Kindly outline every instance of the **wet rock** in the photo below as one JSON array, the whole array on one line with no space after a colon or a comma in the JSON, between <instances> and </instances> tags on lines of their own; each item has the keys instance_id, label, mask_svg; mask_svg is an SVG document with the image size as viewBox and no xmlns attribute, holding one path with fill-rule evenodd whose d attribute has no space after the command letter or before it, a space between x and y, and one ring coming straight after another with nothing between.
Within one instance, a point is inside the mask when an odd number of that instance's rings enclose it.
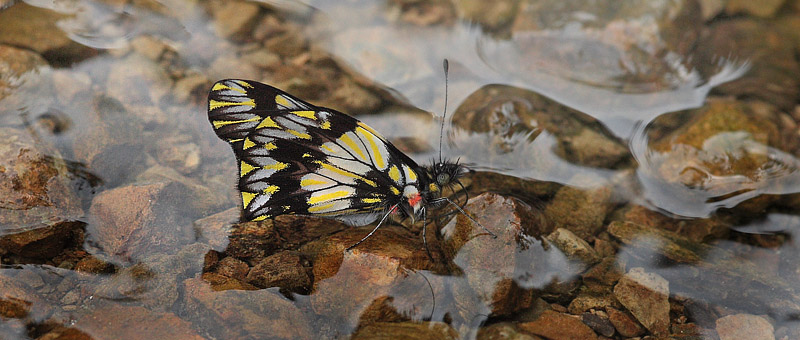
<instances>
[{"instance_id":1,"label":"wet rock","mask_svg":"<svg viewBox=\"0 0 800 340\"><path fill-rule=\"evenodd\" d=\"M759 340L770 340L775 339L773 326L764 318L756 315L746 314L736 314L719 318L716 322L716 330L720 340L748 339Z\"/></svg>"},{"instance_id":2,"label":"wet rock","mask_svg":"<svg viewBox=\"0 0 800 340\"><path fill-rule=\"evenodd\" d=\"M704 242L725 237L730 232L730 224L718 216L714 216L707 218L681 219L676 219L670 218L660 213L639 205L627 206L622 211L622 216L621 220L630 222L645 226L658 228L674 232L695 242Z\"/></svg>"},{"instance_id":3,"label":"wet rock","mask_svg":"<svg viewBox=\"0 0 800 340\"><path fill-rule=\"evenodd\" d=\"M193 225L195 231L196 239L200 242L207 244L216 251L224 251L228 244L228 237L229 231L232 225L238 222L241 209L237 207L229 209L213 215L195 221Z\"/></svg>"},{"instance_id":4,"label":"wet rock","mask_svg":"<svg viewBox=\"0 0 800 340\"><path fill-rule=\"evenodd\" d=\"M102 192L94 197L90 209L90 216L87 228L87 238L106 253L124 260L131 259L141 259L153 253L168 253L177 247L193 240L189 226L191 217L195 212L185 206L182 202L192 200L191 190L177 182L162 182L151 184L126 186Z\"/></svg>"},{"instance_id":5,"label":"wet rock","mask_svg":"<svg viewBox=\"0 0 800 340\"><path fill-rule=\"evenodd\" d=\"M258 19L259 8L257 4L248 2L238 1L222 1L211 4L216 7L210 12L214 14L214 24L220 37L238 40L242 40L249 36L250 31L252 30Z\"/></svg>"},{"instance_id":6,"label":"wet rock","mask_svg":"<svg viewBox=\"0 0 800 340\"><path fill-rule=\"evenodd\" d=\"M226 257L219 261L216 267L215 271L217 274L243 281L247 275L250 268L247 263L233 257Z\"/></svg>"},{"instance_id":7,"label":"wet rock","mask_svg":"<svg viewBox=\"0 0 800 340\"><path fill-rule=\"evenodd\" d=\"M17 81L12 80L21 78L29 72L34 71L46 65L46 61L38 54L33 52L5 45L0 45L0 101L14 92L12 91L19 85Z\"/></svg>"},{"instance_id":8,"label":"wet rock","mask_svg":"<svg viewBox=\"0 0 800 340\"><path fill-rule=\"evenodd\" d=\"M399 7L401 21L420 26L430 26L438 24L443 24L450 25L455 19L455 9L452 3L444 1L419 2L412 0L397 0L390 3Z\"/></svg>"},{"instance_id":9,"label":"wet rock","mask_svg":"<svg viewBox=\"0 0 800 340\"><path fill-rule=\"evenodd\" d=\"M540 337L521 332L513 323L502 322L500 323L494 323L479 329L476 338L478 340L541 340Z\"/></svg>"},{"instance_id":10,"label":"wet rock","mask_svg":"<svg viewBox=\"0 0 800 340\"><path fill-rule=\"evenodd\" d=\"M49 330L43 335L37 338L37 340L92 340L95 339L88 334L84 332L73 327L67 327L59 325Z\"/></svg>"},{"instance_id":11,"label":"wet rock","mask_svg":"<svg viewBox=\"0 0 800 340\"><path fill-rule=\"evenodd\" d=\"M743 98L756 98L777 106L785 112L790 112L800 96L800 66L794 56L794 46L788 41L793 36L784 33L768 22L745 18L739 18L730 20L718 21L710 25L707 32L697 42L697 66L706 73L705 68L718 68L720 56L728 56L728 59L747 61L751 66L750 70L738 79L721 85L714 89L715 93ZM762 2L757 2L756 6L760 7ZM746 1L734 1L743 3Z\"/></svg>"},{"instance_id":12,"label":"wet rock","mask_svg":"<svg viewBox=\"0 0 800 340\"><path fill-rule=\"evenodd\" d=\"M353 81L345 80L335 88L328 101L335 102L337 108L343 112L353 113L374 112L379 110L383 103L380 98L363 87Z\"/></svg>"},{"instance_id":13,"label":"wet rock","mask_svg":"<svg viewBox=\"0 0 800 340\"><path fill-rule=\"evenodd\" d=\"M52 64L62 66L76 62L97 54L97 51L76 42L69 38L65 32L59 27L58 22L71 17L45 8L32 6L25 3L15 3L14 5L4 9L0 13L0 22L4 23L4 28L0 34L0 44L5 44L35 51L40 54Z\"/></svg>"},{"instance_id":14,"label":"wet rock","mask_svg":"<svg viewBox=\"0 0 800 340\"><path fill-rule=\"evenodd\" d=\"M783 315L793 315L800 312L800 298L792 286L783 279L773 273L766 272L750 261L724 249L690 241L673 233L661 230L647 228L631 223L611 222L608 232L626 245L625 251L621 256L631 266L647 266L649 271L659 274L670 282L670 293L700 300L705 303L718 304L736 309ZM734 296L730 296L732 291L738 292Z\"/></svg>"},{"instance_id":15,"label":"wet rock","mask_svg":"<svg viewBox=\"0 0 800 340\"><path fill-rule=\"evenodd\" d=\"M245 222L233 226L229 238L230 242L225 252L230 255L245 260L253 258L263 258L284 249L295 249L305 243L347 228L348 226L340 222L330 219L309 217L305 216L281 215L273 219L257 222Z\"/></svg>"},{"instance_id":16,"label":"wet rock","mask_svg":"<svg viewBox=\"0 0 800 340\"><path fill-rule=\"evenodd\" d=\"M200 74L191 74L177 80L172 90L172 93L176 100L180 102L188 102L197 103L202 102L207 95L207 91L211 86L212 82L204 75Z\"/></svg>"},{"instance_id":17,"label":"wet rock","mask_svg":"<svg viewBox=\"0 0 800 340\"><path fill-rule=\"evenodd\" d=\"M103 261L93 256L87 256L79 261L75 266L74 270L83 272L87 273L100 274L107 274L113 272L114 268L113 264Z\"/></svg>"},{"instance_id":18,"label":"wet rock","mask_svg":"<svg viewBox=\"0 0 800 340\"><path fill-rule=\"evenodd\" d=\"M640 171L648 190L649 199L659 201L659 205L666 210L686 216L706 217L719 206L732 207L738 203L737 211L759 213L775 198L765 195L757 196L758 191L741 189L752 188L768 191L777 190L783 175L768 175L784 173L783 167L793 167L792 163L775 148L781 148L780 134L772 120L776 108L766 104L737 102L728 100L711 100L700 110L689 112L693 115L682 127L652 143L649 157ZM725 200L724 205L714 203Z\"/></svg>"},{"instance_id":19,"label":"wet rock","mask_svg":"<svg viewBox=\"0 0 800 340\"><path fill-rule=\"evenodd\" d=\"M479 23L486 31L497 31L510 23L514 19L519 1L517 0L507 0L492 2L490 3L477 0L460 0L455 2L456 9L462 18Z\"/></svg>"},{"instance_id":20,"label":"wet rock","mask_svg":"<svg viewBox=\"0 0 800 340\"><path fill-rule=\"evenodd\" d=\"M564 255L554 247L545 248L540 238L543 231L536 211L526 204L515 199L487 193L474 198L464 207L467 212L481 212L475 219L495 234L497 238L487 234L485 230L461 214L457 214L456 223L450 223L441 231L445 237L446 254L456 254L453 263L460 267L466 278L469 287L483 304L490 306L493 315L506 315L525 308L533 303L533 295L529 288L542 287L554 280L555 275L562 279L570 276L569 271L575 269L566 264L556 265L557 259ZM456 298L469 298L471 294L456 294ZM555 274L562 269L567 272ZM558 270L552 266L562 266ZM468 305L465 300L461 305Z\"/></svg>"},{"instance_id":21,"label":"wet rock","mask_svg":"<svg viewBox=\"0 0 800 340\"><path fill-rule=\"evenodd\" d=\"M596 287L595 291L605 291L605 288L613 286L621 277L624 272L617 263L616 258L612 256L613 257L607 257L584 273L582 277L585 285L591 289Z\"/></svg>"},{"instance_id":22,"label":"wet rock","mask_svg":"<svg viewBox=\"0 0 800 340\"><path fill-rule=\"evenodd\" d=\"M606 308L606 312L608 313L610 321L619 334L625 337L634 337L643 335L646 331L646 330L632 315L614 308Z\"/></svg>"},{"instance_id":23,"label":"wet rock","mask_svg":"<svg viewBox=\"0 0 800 340\"><path fill-rule=\"evenodd\" d=\"M59 69L53 71L52 78L53 84L55 88L57 97L60 103L65 104L71 103L75 98L79 98L79 94L85 94L90 88L92 84L92 80L88 74L71 69L68 71ZM66 129L61 129L61 131L68 130Z\"/></svg>"},{"instance_id":24,"label":"wet rock","mask_svg":"<svg viewBox=\"0 0 800 340\"><path fill-rule=\"evenodd\" d=\"M421 323L403 322L396 323L388 322L382 322L380 323L374 323L361 328L353 334L351 339L355 340L360 339L378 340L403 339L441 340L451 339L455 340L460 338L457 332L450 325L440 322L425 322Z\"/></svg>"},{"instance_id":25,"label":"wet rock","mask_svg":"<svg viewBox=\"0 0 800 340\"><path fill-rule=\"evenodd\" d=\"M106 186L112 187L129 180L137 175L146 168L146 155L142 150L142 141L140 133L143 129L141 121L132 117L119 100L106 96L99 96L86 103L81 103L79 109L85 110L86 117L92 124L85 126L77 132L73 145L73 152L77 160L87 165L91 172L101 178ZM125 92L133 85L126 83Z\"/></svg>"},{"instance_id":26,"label":"wet rock","mask_svg":"<svg viewBox=\"0 0 800 340\"><path fill-rule=\"evenodd\" d=\"M607 316L596 313L587 312L582 314L581 315L581 321L585 324L591 328L597 333L606 337L611 337L615 332L615 328L610 322Z\"/></svg>"},{"instance_id":27,"label":"wet rock","mask_svg":"<svg viewBox=\"0 0 800 340\"><path fill-rule=\"evenodd\" d=\"M599 261L598 255L592 247L584 240L576 236L575 234L568 230L563 228L558 228L547 236L547 239L571 259L580 261L586 265L587 267Z\"/></svg>"},{"instance_id":28,"label":"wet rock","mask_svg":"<svg viewBox=\"0 0 800 340\"><path fill-rule=\"evenodd\" d=\"M597 336L592 329L586 325L577 317L553 311L546 311L535 321L527 322L519 324L518 327L524 331L550 339L556 340L579 339L597 339Z\"/></svg>"},{"instance_id":29,"label":"wet rock","mask_svg":"<svg viewBox=\"0 0 800 340\"><path fill-rule=\"evenodd\" d=\"M267 290L245 291L228 290L216 292L212 290L209 284L200 279L188 279L182 283L187 313L199 328L216 338L221 339L261 338L282 339L300 339L313 338L309 321L293 303L274 291Z\"/></svg>"},{"instance_id":30,"label":"wet rock","mask_svg":"<svg viewBox=\"0 0 800 340\"><path fill-rule=\"evenodd\" d=\"M786 1L784 0L763 0L756 3L744 0L728 0L724 10L730 14L735 14L744 13L759 17L766 18L773 17Z\"/></svg>"},{"instance_id":31,"label":"wet rock","mask_svg":"<svg viewBox=\"0 0 800 340\"><path fill-rule=\"evenodd\" d=\"M0 317L5 318L40 320L51 313L53 307L31 286L9 275L13 271L5 270L0 273Z\"/></svg>"},{"instance_id":32,"label":"wet rock","mask_svg":"<svg viewBox=\"0 0 800 340\"><path fill-rule=\"evenodd\" d=\"M111 65L106 83L106 93L112 98L122 103L129 112L137 116L146 123L162 123L167 121L168 117L153 117L149 114L143 114L142 110L158 105L167 94L172 83L166 71L156 62L138 54L132 54ZM138 133L142 130L135 130Z\"/></svg>"},{"instance_id":33,"label":"wet rock","mask_svg":"<svg viewBox=\"0 0 800 340\"><path fill-rule=\"evenodd\" d=\"M191 173L198 169L200 162L200 148L196 143L191 141L192 136L184 135L169 136L160 140L157 149L156 156L159 163L176 170L180 173L185 174Z\"/></svg>"},{"instance_id":34,"label":"wet rock","mask_svg":"<svg viewBox=\"0 0 800 340\"><path fill-rule=\"evenodd\" d=\"M310 291L312 280L310 276L310 270L308 262L296 253L288 251L283 251L262 259L254 265L247 274L246 281L261 288L279 287L288 291L303 293Z\"/></svg>"},{"instance_id":35,"label":"wet rock","mask_svg":"<svg viewBox=\"0 0 800 340\"><path fill-rule=\"evenodd\" d=\"M36 143L28 133L10 128L0 128L0 192L0 201L5 209L0 218L0 248L25 257L47 258L56 255L63 247L70 233L80 227L81 223L75 221L83 215L79 200L69 184L69 173L64 162L57 151L47 146Z\"/></svg>"},{"instance_id":36,"label":"wet rock","mask_svg":"<svg viewBox=\"0 0 800 340\"><path fill-rule=\"evenodd\" d=\"M132 306L112 305L101 307L80 318L75 322L74 327L96 338L135 339L149 338L154 339L205 339L192 328L190 323L169 312L154 312L142 307Z\"/></svg>"},{"instance_id":37,"label":"wet rock","mask_svg":"<svg viewBox=\"0 0 800 340\"><path fill-rule=\"evenodd\" d=\"M207 182L193 177L187 177L168 167L158 165L154 165L141 173L135 178L135 183L147 183L170 182L178 183L188 191L191 199L187 199L181 202L182 206L189 212L193 212L187 217L193 217L213 211L215 211L222 207L230 206L236 202L233 198L226 199L213 190L213 187L209 187Z\"/></svg>"},{"instance_id":38,"label":"wet rock","mask_svg":"<svg viewBox=\"0 0 800 340\"><path fill-rule=\"evenodd\" d=\"M255 286L236 279L210 272L206 273L203 273L201 277L205 281L209 283L214 291L237 290L257 290L260 288Z\"/></svg>"},{"instance_id":39,"label":"wet rock","mask_svg":"<svg viewBox=\"0 0 800 340\"><path fill-rule=\"evenodd\" d=\"M610 307L619 307L620 305L615 298L610 292L597 293L593 292L582 292L572 300L569 305L568 308L569 313L576 315L580 315L593 309L602 309Z\"/></svg>"},{"instance_id":40,"label":"wet rock","mask_svg":"<svg viewBox=\"0 0 800 340\"><path fill-rule=\"evenodd\" d=\"M614 288L614 295L636 318L645 327L652 333L657 336L665 336L669 334L669 326L670 322L669 315L670 307L668 299L669 295L669 282L658 274L645 272L643 268L633 268L622 277Z\"/></svg>"},{"instance_id":41,"label":"wet rock","mask_svg":"<svg viewBox=\"0 0 800 340\"><path fill-rule=\"evenodd\" d=\"M604 187L584 190L567 186L564 186L556 192L555 196L545 209L544 213L550 223L556 228L565 228L581 238L587 238L599 232L603 227L603 222L610 208L611 189Z\"/></svg>"},{"instance_id":42,"label":"wet rock","mask_svg":"<svg viewBox=\"0 0 800 340\"><path fill-rule=\"evenodd\" d=\"M577 111L573 110L537 93L509 86L489 85L476 91L463 101L453 114L453 121L456 126L471 132L488 133L491 145L490 150L492 154L505 156L513 150L529 150L530 146L523 146L519 143L528 144L544 130L557 139L554 152L560 157L572 163L594 167L613 168L625 161L629 156L627 148L596 123L595 119ZM527 167L539 167L543 165L530 163L519 165ZM486 144L480 144L482 154L486 154ZM530 158L537 159L534 154ZM526 138L519 138L522 134Z\"/></svg>"}]
</instances>

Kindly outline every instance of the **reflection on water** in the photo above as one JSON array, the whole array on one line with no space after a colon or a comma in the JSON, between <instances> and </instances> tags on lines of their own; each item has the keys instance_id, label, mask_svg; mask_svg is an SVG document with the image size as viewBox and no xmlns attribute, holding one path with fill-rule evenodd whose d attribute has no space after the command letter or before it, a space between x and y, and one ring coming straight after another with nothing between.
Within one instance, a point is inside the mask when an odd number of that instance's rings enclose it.
<instances>
[{"instance_id":1,"label":"reflection on water","mask_svg":"<svg viewBox=\"0 0 800 340\"><path fill-rule=\"evenodd\" d=\"M700 338L800 338L797 247L798 178L800 67L795 57L799 8L790 4L719 5L693 1L389 1L88 1L26 1L0 5L0 282L0 338L265 338L406 337L494 339L504 334L550 338L620 338L685 335ZM450 59L449 108L442 154L470 165L468 212L500 237L494 239L460 214L438 216L423 236L421 224L389 224L350 252L342 251L369 232L323 219L283 216L272 221L237 223L240 198L233 188L238 166L227 145L216 138L206 118L206 96L213 81L236 77L269 83L310 102L355 114L421 163L438 156L439 118L445 102L441 59ZM430 258L420 237L431 245Z\"/></svg>"}]
</instances>

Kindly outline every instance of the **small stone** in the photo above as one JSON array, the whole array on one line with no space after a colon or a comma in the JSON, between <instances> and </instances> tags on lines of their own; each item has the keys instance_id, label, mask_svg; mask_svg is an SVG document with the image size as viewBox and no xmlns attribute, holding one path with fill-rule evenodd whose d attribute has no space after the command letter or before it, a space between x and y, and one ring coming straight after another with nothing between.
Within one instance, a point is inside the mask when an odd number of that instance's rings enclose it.
<instances>
[{"instance_id":1,"label":"small stone","mask_svg":"<svg viewBox=\"0 0 800 340\"><path fill-rule=\"evenodd\" d=\"M204 100L211 85L210 81L206 76L199 74L191 74L176 81L172 91L175 99L180 102L199 102Z\"/></svg>"},{"instance_id":2,"label":"small stone","mask_svg":"<svg viewBox=\"0 0 800 340\"><path fill-rule=\"evenodd\" d=\"M593 329L597 333L606 337L611 337L615 333L615 329L607 317L601 316L590 312L586 312L581 315L581 321L588 326Z\"/></svg>"},{"instance_id":3,"label":"small stone","mask_svg":"<svg viewBox=\"0 0 800 340\"><path fill-rule=\"evenodd\" d=\"M550 339L555 340L586 339L598 339L594 331L582 322L579 318L565 314L560 313L553 311L545 311L536 321L521 323L517 326L524 331Z\"/></svg>"},{"instance_id":4,"label":"small stone","mask_svg":"<svg viewBox=\"0 0 800 340\"><path fill-rule=\"evenodd\" d=\"M260 68L269 69L277 67L281 63L281 59L279 55L275 53L265 49L258 49L258 50L245 54L240 58L245 61L252 65Z\"/></svg>"},{"instance_id":5,"label":"small stone","mask_svg":"<svg viewBox=\"0 0 800 340\"><path fill-rule=\"evenodd\" d=\"M540 338L520 331L515 324L508 322L502 322L498 323L495 323L479 328L476 338L476 340L540 340Z\"/></svg>"},{"instance_id":6,"label":"small stone","mask_svg":"<svg viewBox=\"0 0 800 340\"><path fill-rule=\"evenodd\" d=\"M308 261L303 260L298 254L290 251L283 251L263 259L255 264L250 270L246 279L247 282L262 288L279 287L292 292L305 293L310 290L312 280L309 274Z\"/></svg>"},{"instance_id":7,"label":"small stone","mask_svg":"<svg viewBox=\"0 0 800 340\"><path fill-rule=\"evenodd\" d=\"M97 54L98 50L79 43L68 36L65 30L59 27L59 22L69 20L71 16L56 12L45 7L33 6L23 2L19 2L7 8L1 5L0 18L4 29L0 31L0 44L14 46L35 51L43 56L55 65L68 65Z\"/></svg>"},{"instance_id":8,"label":"small stone","mask_svg":"<svg viewBox=\"0 0 800 340\"><path fill-rule=\"evenodd\" d=\"M605 308L609 316L609 320L619 334L625 337L636 337L645 333L646 329L629 314L614 308Z\"/></svg>"},{"instance_id":9,"label":"small stone","mask_svg":"<svg viewBox=\"0 0 800 340\"><path fill-rule=\"evenodd\" d=\"M593 309L603 309L609 307L615 307L619 305L611 294L594 294L586 292L582 292L569 303L568 310L570 314L579 315Z\"/></svg>"},{"instance_id":10,"label":"small stone","mask_svg":"<svg viewBox=\"0 0 800 340\"><path fill-rule=\"evenodd\" d=\"M245 279L250 268L245 262L230 256L224 258L220 260L215 271L216 273L227 277L236 279L242 281Z\"/></svg>"},{"instance_id":11,"label":"small stone","mask_svg":"<svg viewBox=\"0 0 800 340\"><path fill-rule=\"evenodd\" d=\"M638 267L632 269L622 277L614 288L614 294L619 302L627 308L636 318L640 323L656 336L665 336L669 334L669 327L670 321L669 317L670 305L668 300L669 294L669 282L658 274L645 272L643 268Z\"/></svg>"},{"instance_id":12,"label":"small stone","mask_svg":"<svg viewBox=\"0 0 800 340\"><path fill-rule=\"evenodd\" d=\"M774 329L772 324L761 316L746 314L736 314L727 316L717 319L716 324L716 330L720 340L735 340L739 339L760 340L775 340Z\"/></svg>"},{"instance_id":13,"label":"small stone","mask_svg":"<svg viewBox=\"0 0 800 340\"><path fill-rule=\"evenodd\" d=\"M575 234L568 230L563 228L558 228L546 237L550 241L570 258L581 261L587 266L595 263L599 261L598 255L590 245L584 240L576 236Z\"/></svg>"},{"instance_id":14,"label":"small stone","mask_svg":"<svg viewBox=\"0 0 800 340\"><path fill-rule=\"evenodd\" d=\"M155 61L159 60L168 47L165 43L154 37L149 35L140 35L129 42L135 51L140 54L151 60Z\"/></svg>"},{"instance_id":15,"label":"small stone","mask_svg":"<svg viewBox=\"0 0 800 340\"><path fill-rule=\"evenodd\" d=\"M753 15L757 17L766 18L773 17L786 1L784 0L762 0L755 2L744 0L728 0L725 8L727 13L732 14L745 13Z\"/></svg>"},{"instance_id":16,"label":"small stone","mask_svg":"<svg viewBox=\"0 0 800 340\"><path fill-rule=\"evenodd\" d=\"M253 28L258 18L259 8L257 4L243 1L226 1L220 3L220 7L213 10L215 26L219 35L224 38L241 39L245 38Z\"/></svg>"},{"instance_id":17,"label":"small stone","mask_svg":"<svg viewBox=\"0 0 800 340\"><path fill-rule=\"evenodd\" d=\"M555 196L545 209L544 213L548 220L557 228L563 228L569 230L580 238L587 238L595 234L601 230L603 226L603 222L610 207L611 190L605 187L593 189L584 190L567 186L565 186L556 192Z\"/></svg>"},{"instance_id":18,"label":"small stone","mask_svg":"<svg viewBox=\"0 0 800 340\"><path fill-rule=\"evenodd\" d=\"M78 261L74 268L75 270L87 273L98 274L106 274L110 273L114 271L114 266L107 262L101 260L96 257L92 256L88 256Z\"/></svg>"},{"instance_id":19,"label":"small stone","mask_svg":"<svg viewBox=\"0 0 800 340\"><path fill-rule=\"evenodd\" d=\"M376 322L360 328L353 334L351 339L356 340L379 340L402 339L439 340L454 340L460 338L456 330L446 323L438 322Z\"/></svg>"}]
</instances>

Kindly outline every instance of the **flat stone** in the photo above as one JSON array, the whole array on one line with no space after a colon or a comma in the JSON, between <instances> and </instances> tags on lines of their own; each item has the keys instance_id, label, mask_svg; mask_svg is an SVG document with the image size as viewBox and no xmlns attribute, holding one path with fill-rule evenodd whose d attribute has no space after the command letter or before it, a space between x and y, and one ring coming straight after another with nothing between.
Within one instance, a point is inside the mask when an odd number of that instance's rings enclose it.
<instances>
[{"instance_id":1,"label":"flat stone","mask_svg":"<svg viewBox=\"0 0 800 340\"><path fill-rule=\"evenodd\" d=\"M599 232L603 227L603 222L610 207L611 190L605 187L585 190L564 186L556 192L555 196L545 209L545 215L550 222L557 228L563 228L570 231L580 238L587 238Z\"/></svg>"},{"instance_id":2,"label":"flat stone","mask_svg":"<svg viewBox=\"0 0 800 340\"><path fill-rule=\"evenodd\" d=\"M3 24L4 29L0 31L0 44L5 44L35 51L55 65L68 65L74 62L96 55L97 51L74 41L59 27L58 21L69 19L72 16L59 13L45 8L33 6L22 1L0 11L0 20Z\"/></svg>"},{"instance_id":3,"label":"flat stone","mask_svg":"<svg viewBox=\"0 0 800 340\"><path fill-rule=\"evenodd\" d=\"M546 311L535 321L521 323L517 326L524 331L550 339L555 340L587 339L599 339L593 330L586 325L577 317L553 311Z\"/></svg>"},{"instance_id":4,"label":"flat stone","mask_svg":"<svg viewBox=\"0 0 800 340\"><path fill-rule=\"evenodd\" d=\"M599 256L591 246L583 239L576 236L575 234L568 230L563 228L558 228L547 236L547 239L553 243L557 247L563 251L566 255L572 259L578 260L582 262L587 266L595 263L599 261Z\"/></svg>"},{"instance_id":5,"label":"flat stone","mask_svg":"<svg viewBox=\"0 0 800 340\"><path fill-rule=\"evenodd\" d=\"M259 9L258 5L254 3L239 1L220 2L220 7L212 11L214 15L214 23L218 33L221 37L226 38L242 39L247 36L257 21Z\"/></svg>"},{"instance_id":6,"label":"flat stone","mask_svg":"<svg viewBox=\"0 0 800 340\"><path fill-rule=\"evenodd\" d=\"M307 293L310 289L312 280L309 274L310 270L308 262L296 253L288 251L282 251L261 260L254 265L247 274L246 281L261 288L278 287L292 292Z\"/></svg>"},{"instance_id":7,"label":"flat stone","mask_svg":"<svg viewBox=\"0 0 800 340\"><path fill-rule=\"evenodd\" d=\"M75 322L74 327L96 338L132 339L193 339L200 340L205 339L195 331L190 323L169 312L155 312L139 306L125 306L113 304L101 307L80 318Z\"/></svg>"},{"instance_id":8,"label":"flat stone","mask_svg":"<svg viewBox=\"0 0 800 340\"><path fill-rule=\"evenodd\" d=\"M763 340L775 340L774 328L770 322L760 316L748 314L737 314L730 315L717 319L716 324L716 330L720 340L735 340L740 339Z\"/></svg>"},{"instance_id":9,"label":"flat stone","mask_svg":"<svg viewBox=\"0 0 800 340\"><path fill-rule=\"evenodd\" d=\"M605 308L609 316L609 320L620 335L627 337L634 337L643 335L646 331L646 330L634 317L627 313L613 308Z\"/></svg>"},{"instance_id":10,"label":"flat stone","mask_svg":"<svg viewBox=\"0 0 800 340\"><path fill-rule=\"evenodd\" d=\"M627 308L636 318L640 323L656 336L665 336L669 334L669 327L670 321L669 317L670 307L668 299L669 295L669 282L659 275L654 273L646 273L643 268L633 268L620 279L614 289L614 294L621 304Z\"/></svg>"},{"instance_id":11,"label":"flat stone","mask_svg":"<svg viewBox=\"0 0 800 340\"><path fill-rule=\"evenodd\" d=\"M356 340L380 340L403 339L437 340L460 339L459 335L450 325L440 322L380 322L373 323L361 328L352 335L351 339Z\"/></svg>"}]
</instances>

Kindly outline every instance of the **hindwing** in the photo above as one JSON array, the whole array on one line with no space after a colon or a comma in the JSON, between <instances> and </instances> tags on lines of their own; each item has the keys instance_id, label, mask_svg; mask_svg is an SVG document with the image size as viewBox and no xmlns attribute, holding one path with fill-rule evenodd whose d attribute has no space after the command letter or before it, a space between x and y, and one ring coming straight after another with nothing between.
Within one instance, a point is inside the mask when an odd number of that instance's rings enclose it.
<instances>
[{"instance_id":1,"label":"hindwing","mask_svg":"<svg viewBox=\"0 0 800 340\"><path fill-rule=\"evenodd\" d=\"M243 221L261 220L281 214L300 214L332 217L353 225L369 224L385 213L386 209L400 201L405 185L417 186L423 170L412 160L370 127L356 119L331 109L312 105L273 87L255 81L230 79L216 82L209 93L209 119L217 135L231 145L239 164L239 188L243 205Z\"/></svg>"}]
</instances>

